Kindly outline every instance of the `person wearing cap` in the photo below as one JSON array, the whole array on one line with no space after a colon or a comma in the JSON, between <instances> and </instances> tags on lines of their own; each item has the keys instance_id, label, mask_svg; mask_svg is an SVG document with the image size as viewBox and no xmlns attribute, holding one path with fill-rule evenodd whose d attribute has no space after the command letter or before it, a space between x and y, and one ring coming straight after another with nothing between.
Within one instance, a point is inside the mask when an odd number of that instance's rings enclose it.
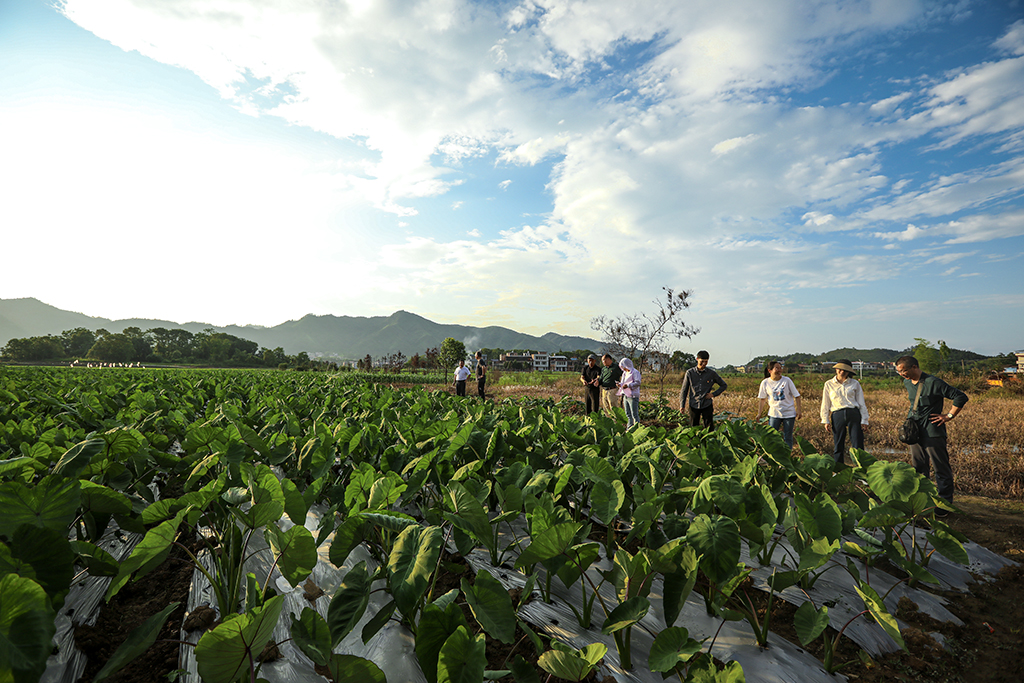
<instances>
[{"instance_id":1,"label":"person wearing cap","mask_svg":"<svg viewBox=\"0 0 1024 683\"><path fill-rule=\"evenodd\" d=\"M864 434L868 428L868 412L862 387L854 377L854 371L851 361L842 359L833 366L836 376L825 383L822 395L820 414L823 427L832 433L834 446L833 455L836 463L843 463L846 438L849 433L850 447L862 449L864 445Z\"/></svg>"},{"instance_id":2,"label":"person wearing cap","mask_svg":"<svg viewBox=\"0 0 1024 683\"><path fill-rule=\"evenodd\" d=\"M759 405L756 419L759 419L766 406L770 427L782 433L784 441L791 450L793 446L793 434L795 421L802 416L801 395L792 380L783 374L783 364L779 361L770 361L765 370L765 379L761 382L758 393Z\"/></svg>"},{"instance_id":3,"label":"person wearing cap","mask_svg":"<svg viewBox=\"0 0 1024 683\"><path fill-rule=\"evenodd\" d=\"M691 425L697 427L701 422L707 430L713 429L713 398L718 396L727 389L727 384L718 374L715 370L708 368L709 354L706 350L700 350L696 355L696 367L690 368L685 372L680 392L680 410L689 409ZM712 390L717 385L717 391Z\"/></svg>"},{"instance_id":4,"label":"person wearing cap","mask_svg":"<svg viewBox=\"0 0 1024 683\"><path fill-rule=\"evenodd\" d=\"M589 354L582 370L580 379L585 388L585 406L587 414L599 411L601 402L601 389L600 385L601 369L597 364L597 356L593 354Z\"/></svg>"},{"instance_id":5,"label":"person wearing cap","mask_svg":"<svg viewBox=\"0 0 1024 683\"><path fill-rule=\"evenodd\" d=\"M613 415L615 408L621 407L621 401L617 393L618 389L617 384L622 375L622 371L611 355L606 353L602 357L602 364L599 381L602 411L609 417Z\"/></svg>"},{"instance_id":6,"label":"person wearing cap","mask_svg":"<svg viewBox=\"0 0 1024 683\"><path fill-rule=\"evenodd\" d=\"M926 478L930 476L930 465L934 466L937 491L940 497L952 504L954 489L954 480L948 454L946 424L960 414L969 397L962 391L948 384L938 377L923 372L914 356L903 356L895 362L897 373L903 378L911 406L917 401L916 411L912 406L907 417L917 421L921 431L921 437L918 443L910 445L911 463L917 472ZM946 397L953 402L948 413L943 414L943 404ZM946 516L949 512L941 509L936 511L937 516ZM920 398L916 397L920 389Z\"/></svg>"}]
</instances>

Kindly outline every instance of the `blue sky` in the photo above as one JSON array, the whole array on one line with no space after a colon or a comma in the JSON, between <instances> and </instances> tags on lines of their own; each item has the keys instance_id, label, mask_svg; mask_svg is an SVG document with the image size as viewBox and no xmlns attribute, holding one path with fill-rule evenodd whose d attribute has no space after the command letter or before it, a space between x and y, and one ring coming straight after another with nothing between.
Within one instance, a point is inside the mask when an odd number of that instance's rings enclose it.
<instances>
[{"instance_id":1,"label":"blue sky","mask_svg":"<svg viewBox=\"0 0 1024 683\"><path fill-rule=\"evenodd\" d=\"M1020 2L830 1L461 1L145 0L0 0L0 230L4 246L0 298L30 297L93 316L272 325L310 313L370 316L406 309L440 322L592 336L590 318L651 310L663 286L694 290L688 321L703 331L679 348L711 350L714 364L739 363L762 353L819 352L843 346L905 348L918 336L989 354L1024 349L1024 8Z\"/></svg>"}]
</instances>

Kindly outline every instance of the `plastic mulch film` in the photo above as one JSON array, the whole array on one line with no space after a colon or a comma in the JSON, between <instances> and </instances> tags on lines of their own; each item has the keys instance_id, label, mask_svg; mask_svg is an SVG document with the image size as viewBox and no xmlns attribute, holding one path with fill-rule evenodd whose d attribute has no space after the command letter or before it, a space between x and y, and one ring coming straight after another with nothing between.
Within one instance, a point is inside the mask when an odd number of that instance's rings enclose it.
<instances>
[{"instance_id":1,"label":"plastic mulch film","mask_svg":"<svg viewBox=\"0 0 1024 683\"><path fill-rule=\"evenodd\" d=\"M271 683L322 683L325 679L315 672L313 662L290 641L291 614L298 618L305 607L312 607L326 620L330 600L348 571L364 560L371 575L379 566L363 546L356 547L341 568L334 567L328 559L329 549L334 537L333 532L318 549L319 559L309 578L325 593L312 603L304 597L303 583L293 589L277 570L273 570L271 582L278 593L285 596L284 607L271 639L279 644L281 659L263 664L259 675ZM421 671L415 654L413 635L398 623L392 620L364 645L361 636L362 629L391 598L382 588L385 582L377 581L363 617L353 630L334 649L334 653L355 655L373 661L384 673L388 681L415 683L425 683L426 679ZM260 531L256 531L249 543L250 558L246 561L245 570L254 574L262 586L275 560ZM203 603L216 608L212 590L205 576L195 570L188 605L189 613ZM180 663L189 675L186 681L199 682L194 647L182 645ZM304 526L316 535L323 509L315 505L307 515ZM203 632L183 633L182 640L197 643ZM293 525L285 516L277 523L285 531Z\"/></svg>"},{"instance_id":2,"label":"plastic mulch film","mask_svg":"<svg viewBox=\"0 0 1024 683\"><path fill-rule=\"evenodd\" d=\"M846 679L826 674L820 662L798 646L769 634L769 648L757 647L752 629L744 622L727 622L707 615L701 596L691 593L673 626L682 626L720 661L739 661L750 683L823 683ZM647 660L654 635L665 628L661 578L654 580L650 596L651 610L632 630L633 670L621 670L613 637L599 633L605 614L595 601L591 630L581 628L570 606L582 613L582 600L579 582L568 591L557 578L552 583L552 604L546 604L537 597L519 610L519 616L547 636L579 648L600 641L609 648L599 673L623 682L661 682L661 674L648 671ZM342 568L336 568L327 559L333 534L318 549L320 558L310 577L325 593L313 603L305 598L302 584L293 589L275 569L270 581L285 598L285 606L272 638L280 644L281 660L264 663L259 674L272 683L321 683L324 679L314 671L313 664L290 640L291 615L299 616L304 607L314 607L325 619L331 598L350 568L365 560L371 573L378 567L364 546L355 548ZM333 651L367 658L379 666L389 681L425 682L415 655L413 635L393 620L364 645L360 630L391 598L383 591L374 592L362 620ZM863 602L857 594L852 579L843 566L827 571L808 593L817 605L829 603L832 628L842 628L851 617L863 610ZM1013 563L970 542L964 545L972 562L965 568L933 553L928 569L948 588L969 591L969 582ZM946 608L943 598L901 583L884 600L893 614L900 597L911 599L921 611L941 621L960 622ZM844 634L874 656L899 648L867 614L848 625ZM477 549L466 558L475 573L485 569L509 589L524 587L527 577L511 568L520 551L514 547L507 552L501 567L491 566L487 552ZM274 559L259 531L250 542L246 572L252 572L262 585ZM783 571L789 542L782 538L770 566L760 567L744 551L741 559L754 569L754 587L764 591L774 567ZM587 571L608 606L617 604L614 587L603 582L598 571L611 567L602 550L601 556ZM203 575L196 570L188 605L189 612L204 603L215 607L211 588ZM861 573L882 596L899 581L879 570L860 567ZM185 680L199 682L193 646L181 646L182 668L192 675ZM776 594L792 604L803 604L808 596L795 587ZM324 508L313 507L307 516L305 527L316 534ZM514 521L517 538L527 538L524 519ZM198 631L181 637L195 643L203 633ZM512 541L512 533L500 533L502 547ZM278 522L285 531L291 525L287 517Z\"/></svg>"},{"instance_id":3,"label":"plastic mulch film","mask_svg":"<svg viewBox=\"0 0 1024 683\"><path fill-rule=\"evenodd\" d=\"M595 600L591 630L581 628L572 608L582 613L582 597L578 582L570 591L556 578L552 583L552 603L545 603L538 598L521 607L518 615L550 637L578 648L601 641L609 649L599 668L599 677L610 676L620 682L661 683L662 674L648 670L647 663L654 636L668 626L663 617L661 578L653 581L650 596L651 610L632 630L632 670L626 671L621 668L613 636L603 635L599 630L605 614ZM805 683L845 681L845 677L827 675L819 661L802 649L775 635L769 635L769 648L763 649L757 646L752 630L743 622L728 622L707 615L702 598L691 593L674 625L686 628L692 638L704 641L704 649L722 661L738 661L744 669L745 680L751 683ZM491 565L485 552L475 549L467 558L474 571L487 570L507 588L522 588L527 578L519 572ZM601 556L586 572L597 585L602 579L597 571L610 569L611 564L602 551ZM610 607L617 604L614 587L606 583L599 587L600 595Z\"/></svg>"},{"instance_id":4,"label":"plastic mulch film","mask_svg":"<svg viewBox=\"0 0 1024 683\"><path fill-rule=\"evenodd\" d=\"M85 575L73 583L63 605L55 618L56 632L54 638L56 653L48 658L46 670L40 679L40 683L76 683L86 668L87 656L78 649L75 643L74 632L77 626L94 625L98 618L101 604L112 578ZM97 545L107 551L119 562L123 561L142 539L142 535L123 531L112 525L104 533Z\"/></svg>"}]
</instances>

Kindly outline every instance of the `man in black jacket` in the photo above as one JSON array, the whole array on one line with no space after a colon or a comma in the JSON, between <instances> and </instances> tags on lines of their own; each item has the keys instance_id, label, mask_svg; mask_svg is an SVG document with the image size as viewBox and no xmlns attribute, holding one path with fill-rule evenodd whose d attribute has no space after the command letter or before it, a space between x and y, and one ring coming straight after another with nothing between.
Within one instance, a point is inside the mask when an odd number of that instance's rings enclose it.
<instances>
[{"instance_id":1,"label":"man in black jacket","mask_svg":"<svg viewBox=\"0 0 1024 683\"><path fill-rule=\"evenodd\" d=\"M719 395L726 390L727 384L718 374L715 370L708 368L709 354L706 350L700 350L696 355L697 365L685 372L680 394L680 410L689 409L691 425L696 426L701 422L707 430L713 429L713 398ZM715 385L719 386L716 391L712 390Z\"/></svg>"},{"instance_id":2,"label":"man in black jacket","mask_svg":"<svg viewBox=\"0 0 1024 683\"><path fill-rule=\"evenodd\" d=\"M953 502L954 482L947 447L946 424L958 415L969 398L963 391L951 386L936 376L927 374L921 370L917 359L912 356L903 356L896 361L896 370L903 377L911 407L907 417L917 421L920 428L921 437L918 443L910 445L911 462L917 472L926 478L930 476L930 465L935 467L935 481L939 496L949 502ZM942 413L945 398L952 400L952 405L948 413ZM912 408L920 386L920 393L916 411ZM937 515L945 516L946 511L938 510Z\"/></svg>"}]
</instances>

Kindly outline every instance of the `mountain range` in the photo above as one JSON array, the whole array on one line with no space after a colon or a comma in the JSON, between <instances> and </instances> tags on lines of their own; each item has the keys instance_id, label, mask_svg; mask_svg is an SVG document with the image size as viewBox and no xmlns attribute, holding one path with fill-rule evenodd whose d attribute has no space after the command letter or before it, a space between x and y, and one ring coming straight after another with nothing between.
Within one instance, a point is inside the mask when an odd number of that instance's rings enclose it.
<instances>
[{"instance_id":1,"label":"mountain range","mask_svg":"<svg viewBox=\"0 0 1024 683\"><path fill-rule=\"evenodd\" d=\"M536 337L498 326L482 327L436 323L413 313L398 311L386 317L318 316L312 314L271 327L234 325L221 327L199 322L179 323L165 320L139 319L112 320L60 309L33 298L0 299L0 348L11 339L60 334L64 331L80 327L94 331L101 328L116 334L129 327L137 327L144 331L154 328L183 329L195 333L210 329L250 340L270 349L281 347L290 355L305 351L314 357L318 356L357 359L369 354L374 357L400 352L408 356L439 346L448 336L463 342L469 352L481 348L528 349L551 352L582 349L601 350L602 343L593 339L549 333Z\"/></svg>"}]
</instances>

